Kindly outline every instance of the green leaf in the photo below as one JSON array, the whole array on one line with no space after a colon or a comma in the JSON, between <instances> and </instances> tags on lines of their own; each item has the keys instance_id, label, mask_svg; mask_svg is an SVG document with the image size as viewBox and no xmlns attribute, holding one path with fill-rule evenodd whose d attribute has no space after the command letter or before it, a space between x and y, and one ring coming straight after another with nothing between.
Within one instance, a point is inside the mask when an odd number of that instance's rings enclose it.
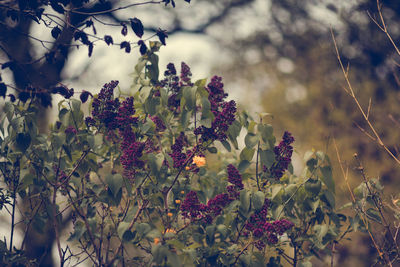
<instances>
[{"instance_id":1,"label":"green leaf","mask_svg":"<svg viewBox=\"0 0 400 267\"><path fill-rule=\"evenodd\" d=\"M317 166L318 162L315 158L313 158L309 159L306 163L306 164L310 172L313 172L314 171L316 166Z\"/></svg>"},{"instance_id":2,"label":"green leaf","mask_svg":"<svg viewBox=\"0 0 400 267\"><path fill-rule=\"evenodd\" d=\"M153 83L158 81L159 74L159 70L158 65L159 59L158 55L154 54L151 54L149 58L151 65L147 65L148 75L148 76Z\"/></svg>"},{"instance_id":3,"label":"green leaf","mask_svg":"<svg viewBox=\"0 0 400 267\"><path fill-rule=\"evenodd\" d=\"M127 231L130 224L130 222L123 222L125 221L121 222L118 226L117 232L119 237L121 238L119 239L123 239L123 236L126 231Z\"/></svg>"},{"instance_id":4,"label":"green leaf","mask_svg":"<svg viewBox=\"0 0 400 267\"><path fill-rule=\"evenodd\" d=\"M151 130L149 129L155 128L155 124L154 123L152 120L148 119L145 123L140 125L141 133L144 134L148 133Z\"/></svg>"},{"instance_id":5,"label":"green leaf","mask_svg":"<svg viewBox=\"0 0 400 267\"><path fill-rule=\"evenodd\" d=\"M357 199L362 199L366 197L368 193L367 188L365 183L361 183L360 185L353 189L353 192L354 194Z\"/></svg>"},{"instance_id":6,"label":"green leaf","mask_svg":"<svg viewBox=\"0 0 400 267\"><path fill-rule=\"evenodd\" d=\"M65 152L67 155L70 161L71 160L72 162L72 157L71 152L69 148L69 147L64 144L63 143L62 147Z\"/></svg>"},{"instance_id":7,"label":"green leaf","mask_svg":"<svg viewBox=\"0 0 400 267\"><path fill-rule=\"evenodd\" d=\"M211 104L208 98L207 97L203 97L201 98L202 108L202 115L203 117L206 113L207 114L211 113Z\"/></svg>"},{"instance_id":8,"label":"green leaf","mask_svg":"<svg viewBox=\"0 0 400 267\"><path fill-rule=\"evenodd\" d=\"M223 141L220 141L224 147L228 152L231 152L231 148L230 143L225 140L221 140Z\"/></svg>"},{"instance_id":9,"label":"green leaf","mask_svg":"<svg viewBox=\"0 0 400 267\"><path fill-rule=\"evenodd\" d=\"M316 155L319 161L320 160L322 162L324 161L326 157L325 153L321 151L317 151L316 154Z\"/></svg>"},{"instance_id":10,"label":"green leaf","mask_svg":"<svg viewBox=\"0 0 400 267\"><path fill-rule=\"evenodd\" d=\"M303 161L304 160L306 162L313 156L314 152L312 151L306 151L304 155Z\"/></svg>"},{"instance_id":11,"label":"green leaf","mask_svg":"<svg viewBox=\"0 0 400 267\"><path fill-rule=\"evenodd\" d=\"M250 162L246 160L241 160L243 161L240 161L238 168L238 169L240 172L244 172L251 164Z\"/></svg>"},{"instance_id":12,"label":"green leaf","mask_svg":"<svg viewBox=\"0 0 400 267\"><path fill-rule=\"evenodd\" d=\"M140 58L138 61L137 65L135 66L135 70L137 74L140 74L143 70L147 62L148 61L143 58Z\"/></svg>"},{"instance_id":13,"label":"green leaf","mask_svg":"<svg viewBox=\"0 0 400 267\"><path fill-rule=\"evenodd\" d=\"M210 225L206 227L206 241L208 246L212 246L214 243L215 238L214 238L216 227L215 225Z\"/></svg>"},{"instance_id":14,"label":"green leaf","mask_svg":"<svg viewBox=\"0 0 400 267\"><path fill-rule=\"evenodd\" d=\"M246 135L245 139L245 143L246 147L251 148L252 148L257 144L259 139L257 135L253 133L250 133L250 132Z\"/></svg>"},{"instance_id":15,"label":"green leaf","mask_svg":"<svg viewBox=\"0 0 400 267\"><path fill-rule=\"evenodd\" d=\"M180 249L181 250L185 248L186 247L185 244L184 244L178 240L176 239L169 239L165 242L171 245L176 248Z\"/></svg>"},{"instance_id":16,"label":"green leaf","mask_svg":"<svg viewBox=\"0 0 400 267\"><path fill-rule=\"evenodd\" d=\"M321 182L318 180L309 179L305 184L305 189L309 192L311 192L313 196L317 196L319 193L321 189Z\"/></svg>"},{"instance_id":17,"label":"green leaf","mask_svg":"<svg viewBox=\"0 0 400 267\"><path fill-rule=\"evenodd\" d=\"M139 89L140 93L140 97L143 103L144 102L148 99L148 98L152 90L152 87L148 86L144 86Z\"/></svg>"},{"instance_id":18,"label":"green leaf","mask_svg":"<svg viewBox=\"0 0 400 267\"><path fill-rule=\"evenodd\" d=\"M207 80L208 79L201 79L197 80L194 84L199 88L204 88L206 86Z\"/></svg>"},{"instance_id":19,"label":"green leaf","mask_svg":"<svg viewBox=\"0 0 400 267\"><path fill-rule=\"evenodd\" d=\"M315 225L314 227L314 231L315 231L317 236L319 240L322 240L325 236L327 233L329 229L327 225L323 224L321 225Z\"/></svg>"},{"instance_id":20,"label":"green leaf","mask_svg":"<svg viewBox=\"0 0 400 267\"><path fill-rule=\"evenodd\" d=\"M137 225L136 230L139 233L143 236L147 235L151 230L151 228L149 224L145 223L141 223Z\"/></svg>"},{"instance_id":21,"label":"green leaf","mask_svg":"<svg viewBox=\"0 0 400 267\"><path fill-rule=\"evenodd\" d=\"M265 198L264 192L258 191L254 193L253 193L251 198L252 200L252 204L255 210L260 210L264 204Z\"/></svg>"},{"instance_id":22,"label":"green leaf","mask_svg":"<svg viewBox=\"0 0 400 267\"><path fill-rule=\"evenodd\" d=\"M164 246L158 244L158 245L152 247L152 250L153 260L156 264L161 265L166 257L168 256L169 252L168 248Z\"/></svg>"},{"instance_id":23,"label":"green leaf","mask_svg":"<svg viewBox=\"0 0 400 267\"><path fill-rule=\"evenodd\" d=\"M221 235L224 240L227 236L228 232L228 228L223 224L219 224L217 227L217 230Z\"/></svg>"},{"instance_id":24,"label":"green leaf","mask_svg":"<svg viewBox=\"0 0 400 267\"><path fill-rule=\"evenodd\" d=\"M366 212L368 216L372 218L374 220L380 223L381 223L381 219L380 215L378 211L372 208L369 208Z\"/></svg>"},{"instance_id":25,"label":"green leaf","mask_svg":"<svg viewBox=\"0 0 400 267\"><path fill-rule=\"evenodd\" d=\"M255 149L250 148L247 147L243 148L243 149L240 154L240 158L241 160L245 160L251 162L254 155Z\"/></svg>"},{"instance_id":26,"label":"green leaf","mask_svg":"<svg viewBox=\"0 0 400 267\"><path fill-rule=\"evenodd\" d=\"M16 145L18 149L22 152L25 152L27 150L31 143L31 138L29 134L27 133L18 133L16 137Z\"/></svg>"},{"instance_id":27,"label":"green leaf","mask_svg":"<svg viewBox=\"0 0 400 267\"><path fill-rule=\"evenodd\" d=\"M113 174L108 174L105 179L108 186L115 198L121 189L123 184L123 176L122 178L121 174L117 174L111 175Z\"/></svg>"},{"instance_id":28,"label":"green leaf","mask_svg":"<svg viewBox=\"0 0 400 267\"><path fill-rule=\"evenodd\" d=\"M136 232L133 232L129 230L128 230L126 231L125 231L122 237L122 239L124 242L128 242L135 238L136 234Z\"/></svg>"},{"instance_id":29,"label":"green leaf","mask_svg":"<svg viewBox=\"0 0 400 267\"><path fill-rule=\"evenodd\" d=\"M260 150L260 160L263 166L264 164L268 169L271 168L271 167L275 161L275 154L272 150L268 149L269 150Z\"/></svg>"},{"instance_id":30,"label":"green leaf","mask_svg":"<svg viewBox=\"0 0 400 267\"><path fill-rule=\"evenodd\" d=\"M184 100L182 103L184 103L186 108L189 110L193 110L195 106L196 102L196 91L197 87L192 86L194 87L185 86L183 89L182 97L181 101Z\"/></svg>"},{"instance_id":31,"label":"green leaf","mask_svg":"<svg viewBox=\"0 0 400 267\"><path fill-rule=\"evenodd\" d=\"M236 139L239 135L241 131L242 127L240 123L236 119L228 129L228 132L227 132L231 139Z\"/></svg>"},{"instance_id":32,"label":"green leaf","mask_svg":"<svg viewBox=\"0 0 400 267\"><path fill-rule=\"evenodd\" d=\"M312 267L312 263L309 261L302 261L298 263L298 267Z\"/></svg>"},{"instance_id":33,"label":"green leaf","mask_svg":"<svg viewBox=\"0 0 400 267\"><path fill-rule=\"evenodd\" d=\"M261 132L261 136L263 141L266 143L272 138L274 138L273 135L273 127L271 125L267 124L259 124L258 127L257 126L259 132Z\"/></svg>"},{"instance_id":34,"label":"green leaf","mask_svg":"<svg viewBox=\"0 0 400 267\"><path fill-rule=\"evenodd\" d=\"M181 127L182 125L183 129L186 129L190 121L191 113L192 112L185 110L187 109L183 109L181 115Z\"/></svg>"},{"instance_id":35,"label":"green leaf","mask_svg":"<svg viewBox=\"0 0 400 267\"><path fill-rule=\"evenodd\" d=\"M201 119L200 121L200 125L205 126L203 127L211 128L213 120L212 118L204 118L206 119Z\"/></svg>"},{"instance_id":36,"label":"green leaf","mask_svg":"<svg viewBox=\"0 0 400 267\"><path fill-rule=\"evenodd\" d=\"M74 232L72 233L68 239L68 241L70 241L79 240L86 231L85 228L84 223L82 221L78 220L74 225Z\"/></svg>"},{"instance_id":37,"label":"green leaf","mask_svg":"<svg viewBox=\"0 0 400 267\"><path fill-rule=\"evenodd\" d=\"M148 162L151 172L157 177L159 174L164 158L165 157L161 154L153 155L155 154L149 154L148 157Z\"/></svg>"},{"instance_id":38,"label":"green leaf","mask_svg":"<svg viewBox=\"0 0 400 267\"><path fill-rule=\"evenodd\" d=\"M213 147L208 147L207 149L209 152L214 154L218 152L217 148Z\"/></svg>"},{"instance_id":39,"label":"green leaf","mask_svg":"<svg viewBox=\"0 0 400 267\"><path fill-rule=\"evenodd\" d=\"M33 182L36 177L36 176L30 173L27 173L22 179L21 183L18 189L19 190L25 190L28 186L33 184Z\"/></svg>"},{"instance_id":40,"label":"green leaf","mask_svg":"<svg viewBox=\"0 0 400 267\"><path fill-rule=\"evenodd\" d=\"M6 118L7 116L8 121L12 121L11 120L14 114L14 106L11 102L7 102L7 100L4 104L4 111L6 114Z\"/></svg>"},{"instance_id":41,"label":"green leaf","mask_svg":"<svg viewBox=\"0 0 400 267\"><path fill-rule=\"evenodd\" d=\"M53 149L57 149L62 147L62 146L65 142L66 137L65 133L61 132L62 133L53 134L52 137L52 141L51 139Z\"/></svg>"},{"instance_id":42,"label":"green leaf","mask_svg":"<svg viewBox=\"0 0 400 267\"><path fill-rule=\"evenodd\" d=\"M156 114L157 112L157 107L160 103L160 99L158 98L148 97L145 102L144 105L145 109L148 113L148 114L152 116Z\"/></svg>"},{"instance_id":43,"label":"green leaf","mask_svg":"<svg viewBox=\"0 0 400 267\"><path fill-rule=\"evenodd\" d=\"M323 197L321 197L321 200L325 201L333 210L335 207L335 197L332 192L328 190L324 190Z\"/></svg>"},{"instance_id":44,"label":"green leaf","mask_svg":"<svg viewBox=\"0 0 400 267\"><path fill-rule=\"evenodd\" d=\"M70 101L70 102L72 105L72 110L74 114L76 114L80 112L81 110L81 101L80 101L76 99L71 98Z\"/></svg>"},{"instance_id":45,"label":"green leaf","mask_svg":"<svg viewBox=\"0 0 400 267\"><path fill-rule=\"evenodd\" d=\"M278 194L282 192L283 185L277 184L276 185L272 185L272 191L271 198L272 200L275 199L275 198Z\"/></svg>"},{"instance_id":46,"label":"green leaf","mask_svg":"<svg viewBox=\"0 0 400 267\"><path fill-rule=\"evenodd\" d=\"M280 205L278 206L274 209L272 211L273 218L276 220L280 219L280 215L282 215L282 212L284 208L284 205Z\"/></svg>"},{"instance_id":47,"label":"green leaf","mask_svg":"<svg viewBox=\"0 0 400 267\"><path fill-rule=\"evenodd\" d=\"M250 192L243 190L240 193L240 207L239 205L240 210L244 213L247 213L249 211L250 207Z\"/></svg>"},{"instance_id":48,"label":"green leaf","mask_svg":"<svg viewBox=\"0 0 400 267\"><path fill-rule=\"evenodd\" d=\"M323 182L332 193L335 193L335 185L332 174L332 170L330 166L326 166L320 168L322 175L321 179Z\"/></svg>"},{"instance_id":49,"label":"green leaf","mask_svg":"<svg viewBox=\"0 0 400 267\"><path fill-rule=\"evenodd\" d=\"M168 252L167 258L169 265L170 263L170 267L171 266L181 267L183 265L180 262L179 257L176 253L169 251Z\"/></svg>"}]
</instances>

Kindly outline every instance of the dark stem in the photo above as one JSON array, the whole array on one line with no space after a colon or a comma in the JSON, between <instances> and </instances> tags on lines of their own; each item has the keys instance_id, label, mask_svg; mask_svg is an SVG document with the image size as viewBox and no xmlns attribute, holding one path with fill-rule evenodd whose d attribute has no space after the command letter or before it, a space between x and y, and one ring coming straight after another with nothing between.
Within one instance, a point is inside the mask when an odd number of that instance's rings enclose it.
<instances>
[{"instance_id":1,"label":"dark stem","mask_svg":"<svg viewBox=\"0 0 400 267\"><path fill-rule=\"evenodd\" d=\"M259 153L260 145L260 141L258 141L257 149L256 160L256 177L257 187L260 192L261 190L259 182L259 174L258 170L259 160Z\"/></svg>"},{"instance_id":2,"label":"dark stem","mask_svg":"<svg viewBox=\"0 0 400 267\"><path fill-rule=\"evenodd\" d=\"M10 253L12 250L13 240L14 230L15 224L14 226L15 220L15 215L16 203L16 199L15 190L14 188L13 197L12 211L12 215L11 220L12 218L11 226L11 230L10 245L10 249L9 247Z\"/></svg>"},{"instance_id":3,"label":"dark stem","mask_svg":"<svg viewBox=\"0 0 400 267\"><path fill-rule=\"evenodd\" d=\"M12 250L13 244L13 240L15 225L15 213L17 201L16 199L17 197L17 189L19 185L19 174L20 176L19 170L20 166L19 165L19 158L17 158L16 164L18 164L15 168L19 169L18 170L14 169L12 175L13 192L12 197L13 197L12 212L11 218L12 220L11 225L10 244L10 253Z\"/></svg>"},{"instance_id":4,"label":"dark stem","mask_svg":"<svg viewBox=\"0 0 400 267\"><path fill-rule=\"evenodd\" d=\"M198 149L197 145L194 150L191 154L186 160L179 170L177 174L169 188L166 190L164 194L167 195L169 195L168 194L178 179L179 176L184 169L190 161L194 156L197 151L197 147Z\"/></svg>"},{"instance_id":5,"label":"dark stem","mask_svg":"<svg viewBox=\"0 0 400 267\"><path fill-rule=\"evenodd\" d=\"M135 215L134 219L131 222L127 229L127 231L130 231L134 225L144 209L146 208L148 203L150 203L146 200L145 199ZM121 242L119 246L116 250L114 254L114 257L110 264L110 266L112 265L117 258L118 255L121 250L122 248L123 250L123 242L121 239Z\"/></svg>"},{"instance_id":6,"label":"dark stem","mask_svg":"<svg viewBox=\"0 0 400 267\"><path fill-rule=\"evenodd\" d=\"M377 193L373 192L370 186L363 167L361 162L356 153L355 157L357 160L359 164L359 169L362 176L367 189L369 193L370 194L376 208L378 209L380 217L384 226L392 239L397 253L398 256L399 254L399 248L397 244L397 241L390 228L390 224L387 221L383 213L381 200ZM386 252L386 256L388 256Z\"/></svg>"},{"instance_id":7,"label":"dark stem","mask_svg":"<svg viewBox=\"0 0 400 267\"><path fill-rule=\"evenodd\" d=\"M83 220L85 224L86 229L89 236L90 241L92 244L94 248L95 253L97 257L98 258L99 258L98 255L99 251L97 245L96 245L94 236L91 230L86 216L81 211L78 206L76 206L71 195L69 191L67 191L67 194L76 212ZM95 263L91 256L90 258L92 259L93 263ZM103 263L99 262L99 266L101 266L101 264ZM88 255L90 255L89 253Z\"/></svg>"},{"instance_id":8,"label":"dark stem","mask_svg":"<svg viewBox=\"0 0 400 267\"><path fill-rule=\"evenodd\" d=\"M248 247L250 245L254 242L250 241L240 252L236 258L234 264L233 262L233 266L235 266L239 258L244 252Z\"/></svg>"},{"instance_id":9,"label":"dark stem","mask_svg":"<svg viewBox=\"0 0 400 267\"><path fill-rule=\"evenodd\" d=\"M331 257L331 265L329 266L333 267L334 265L334 254L336 251L335 252L335 247L336 241L333 241L332 245L331 254L332 254Z\"/></svg>"},{"instance_id":10,"label":"dark stem","mask_svg":"<svg viewBox=\"0 0 400 267\"><path fill-rule=\"evenodd\" d=\"M57 188L58 187L54 186L53 193L52 205L53 225L55 233L56 240L58 252L60 259L60 265L63 266L64 264L64 258L62 253L59 235L57 220L56 202L56 198ZM58 178L59 177L55 178L58 179Z\"/></svg>"}]
</instances>

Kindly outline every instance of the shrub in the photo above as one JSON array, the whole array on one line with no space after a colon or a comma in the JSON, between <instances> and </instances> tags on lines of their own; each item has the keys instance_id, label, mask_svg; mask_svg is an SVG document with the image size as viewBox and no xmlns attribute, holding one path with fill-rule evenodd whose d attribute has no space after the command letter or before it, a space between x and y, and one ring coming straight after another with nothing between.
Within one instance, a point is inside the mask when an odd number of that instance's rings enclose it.
<instances>
[{"instance_id":1,"label":"shrub","mask_svg":"<svg viewBox=\"0 0 400 267\"><path fill-rule=\"evenodd\" d=\"M40 265L40 259L25 258L24 246L30 227L40 231L49 226L54 230L59 258L62 265L87 261L96 266L137 265L174 266L187 265L210 266L241 265L279 266L285 261L294 266L308 266L312 257L328 254L333 244L341 241L351 227L345 215L338 213L335 204L335 186L328 157L323 152L310 152L305 156L306 166L301 175L294 174L291 160L294 138L286 131L277 146L272 126L264 122L262 113L258 122L245 111L238 111L235 101L228 101L221 77L214 76L208 84L205 79L192 82L190 68L182 62L180 75L173 64L168 65L163 78L159 79L158 59L157 54L161 43L151 42L148 50L140 59L134 70L131 96L120 93L117 80L105 84L99 93L91 99L89 116L84 116L81 103L87 101L91 95L83 90L79 100L71 98L60 101L57 122L51 126L48 134L40 134L35 123L37 106L27 103L5 103L0 126L1 136L0 143L2 183L0 208L9 211L11 219L10 234L0 241L1 264ZM22 228L25 235L21 244L16 245L14 237L17 225ZM62 231L69 221L74 228L65 242ZM243 147L238 146L241 132L245 134Z\"/></svg>"}]
</instances>

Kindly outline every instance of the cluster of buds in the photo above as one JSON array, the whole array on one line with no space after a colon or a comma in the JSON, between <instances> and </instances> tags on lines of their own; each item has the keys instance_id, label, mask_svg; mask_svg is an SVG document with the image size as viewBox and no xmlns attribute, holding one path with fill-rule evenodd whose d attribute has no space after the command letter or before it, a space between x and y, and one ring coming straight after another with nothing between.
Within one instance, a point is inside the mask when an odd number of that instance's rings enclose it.
<instances>
[{"instance_id":1,"label":"cluster of buds","mask_svg":"<svg viewBox=\"0 0 400 267\"><path fill-rule=\"evenodd\" d=\"M275 158L275 162L274 163L269 169L265 166L264 167L264 172L265 172L269 173L270 177L277 179L280 179L288 168L291 161L291 157L293 152L293 148L291 145L294 141L294 139L290 132L285 131L281 141L278 145L274 147Z\"/></svg>"},{"instance_id":2,"label":"cluster of buds","mask_svg":"<svg viewBox=\"0 0 400 267\"><path fill-rule=\"evenodd\" d=\"M219 76L214 76L211 81L208 85L206 89L209 94L208 99L211 105L211 110L214 115L214 119L210 127L201 126L197 127L194 131L195 135L200 135L200 141L203 142L219 140L221 141L226 140L227 136L226 133L230 125L235 121L236 105L235 101L232 100L228 102L224 101L227 96L228 95L224 92L222 80Z\"/></svg>"},{"instance_id":3,"label":"cluster of buds","mask_svg":"<svg viewBox=\"0 0 400 267\"><path fill-rule=\"evenodd\" d=\"M226 187L227 193L223 193L216 195L213 199L208 200L207 205L200 203L196 192L190 191L186 196L181 206L182 216L193 221L197 220L201 220L209 224L213 221L214 218L222 213L223 208L230 204L233 200L238 199L240 194L239 192L243 187L241 176L238 170L232 165L228 165L227 169L228 175L228 181L233 184Z\"/></svg>"},{"instance_id":4,"label":"cluster of buds","mask_svg":"<svg viewBox=\"0 0 400 267\"><path fill-rule=\"evenodd\" d=\"M266 239L268 243L272 244L276 244L278 241L278 236L282 235L288 230L294 226L294 224L286 219L278 220L271 222L268 221L268 209L270 205L270 201L267 199L265 199L264 204L261 209L254 212L246 223L244 228L249 232L245 232L244 235L248 235L250 231L255 238L259 239L254 245L260 250L264 248L265 244L262 238Z\"/></svg>"}]
</instances>

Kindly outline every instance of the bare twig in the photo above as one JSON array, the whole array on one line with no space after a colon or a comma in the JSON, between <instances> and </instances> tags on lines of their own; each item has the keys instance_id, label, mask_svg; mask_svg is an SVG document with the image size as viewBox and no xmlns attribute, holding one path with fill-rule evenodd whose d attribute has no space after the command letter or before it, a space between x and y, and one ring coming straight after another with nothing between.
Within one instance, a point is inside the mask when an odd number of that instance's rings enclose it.
<instances>
[{"instance_id":1,"label":"bare twig","mask_svg":"<svg viewBox=\"0 0 400 267\"><path fill-rule=\"evenodd\" d=\"M333 33L333 30L331 28L331 33L334 46L337 58L347 84L347 88L350 93L350 95L356 104L357 107L361 113L364 119L373 133L376 138L376 140L377 144L383 148L396 162L396 163L400 165L400 161L388 148L383 142L375 128L372 124L368 117L366 112L364 110L355 94L354 90L351 84L348 73L348 70L346 71L342 62L337 44L335 37Z\"/></svg>"},{"instance_id":2,"label":"bare twig","mask_svg":"<svg viewBox=\"0 0 400 267\"><path fill-rule=\"evenodd\" d=\"M373 234L370 229L369 229L367 220L365 218L363 213L360 217L365 227L376 250L380 258L384 261L390 266L392 266L390 262L387 258L385 254L377 243ZM342 173L344 179L348 190L350 194L353 205L356 205L356 199L348 181L348 169L347 167L345 172L342 161L340 157L340 155L336 142L335 138L333 138L334 144L335 149L337 157Z\"/></svg>"}]
</instances>

